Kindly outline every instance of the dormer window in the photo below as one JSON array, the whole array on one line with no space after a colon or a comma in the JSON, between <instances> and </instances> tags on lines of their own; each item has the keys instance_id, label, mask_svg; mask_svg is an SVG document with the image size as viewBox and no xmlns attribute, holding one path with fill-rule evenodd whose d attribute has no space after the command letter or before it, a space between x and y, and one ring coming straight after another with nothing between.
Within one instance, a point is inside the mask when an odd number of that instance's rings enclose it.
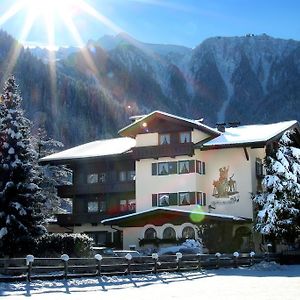
<instances>
[{"instance_id":1,"label":"dormer window","mask_svg":"<svg viewBox=\"0 0 300 300\"><path fill-rule=\"evenodd\" d=\"M166 145L170 144L170 134L160 134L160 141L159 139L160 145Z\"/></svg>"},{"instance_id":2,"label":"dormer window","mask_svg":"<svg viewBox=\"0 0 300 300\"><path fill-rule=\"evenodd\" d=\"M191 132L180 132L179 137L180 144L181 143L190 143L191 141Z\"/></svg>"}]
</instances>

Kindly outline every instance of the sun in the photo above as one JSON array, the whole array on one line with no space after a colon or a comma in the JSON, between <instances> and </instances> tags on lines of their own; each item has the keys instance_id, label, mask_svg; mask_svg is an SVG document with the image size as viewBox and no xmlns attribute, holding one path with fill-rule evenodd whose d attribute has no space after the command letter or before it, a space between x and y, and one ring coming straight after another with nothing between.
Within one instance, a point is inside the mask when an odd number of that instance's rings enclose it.
<instances>
[{"instance_id":1,"label":"sun","mask_svg":"<svg viewBox=\"0 0 300 300\"><path fill-rule=\"evenodd\" d=\"M65 26L65 31L71 33L79 46L84 46L79 40L79 31L76 25L76 20L75 16L78 14L85 14L95 19L114 32L118 33L124 30L116 25L113 21L104 16L100 11L95 8L85 0L14 0L8 10L0 16L0 26L16 15L21 12L26 14L25 20L21 30L19 38L20 42L25 42L31 31L34 26L46 28L48 43L47 48L51 48L55 47L55 22L63 23Z\"/></svg>"}]
</instances>

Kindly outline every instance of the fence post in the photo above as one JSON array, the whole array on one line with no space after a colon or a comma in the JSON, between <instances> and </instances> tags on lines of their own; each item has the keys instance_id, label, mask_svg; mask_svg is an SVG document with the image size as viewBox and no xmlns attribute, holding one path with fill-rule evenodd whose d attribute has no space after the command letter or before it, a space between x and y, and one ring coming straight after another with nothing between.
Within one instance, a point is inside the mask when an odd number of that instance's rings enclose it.
<instances>
[{"instance_id":1,"label":"fence post","mask_svg":"<svg viewBox=\"0 0 300 300\"><path fill-rule=\"evenodd\" d=\"M63 261L64 267L64 278L67 279L68 270L68 266L69 256L67 254L63 254L62 256L61 254L61 260Z\"/></svg>"},{"instance_id":2,"label":"fence post","mask_svg":"<svg viewBox=\"0 0 300 300\"><path fill-rule=\"evenodd\" d=\"M182 257L182 253L178 252L176 254L177 268L177 272L180 272L180 265Z\"/></svg>"},{"instance_id":3,"label":"fence post","mask_svg":"<svg viewBox=\"0 0 300 300\"><path fill-rule=\"evenodd\" d=\"M217 270L220 266L220 261L221 253L217 252L218 253L215 253L216 258L217 258L216 266Z\"/></svg>"},{"instance_id":4,"label":"fence post","mask_svg":"<svg viewBox=\"0 0 300 300\"><path fill-rule=\"evenodd\" d=\"M97 276L101 276L101 263L103 258L100 254L96 254L94 257L97 261Z\"/></svg>"},{"instance_id":5,"label":"fence post","mask_svg":"<svg viewBox=\"0 0 300 300\"><path fill-rule=\"evenodd\" d=\"M152 253L152 258L154 261L154 273L157 274L157 268L158 254L156 253Z\"/></svg>"},{"instance_id":6,"label":"fence post","mask_svg":"<svg viewBox=\"0 0 300 300\"><path fill-rule=\"evenodd\" d=\"M250 266L253 266L254 262L254 260L255 252L251 251L250 254Z\"/></svg>"},{"instance_id":7,"label":"fence post","mask_svg":"<svg viewBox=\"0 0 300 300\"><path fill-rule=\"evenodd\" d=\"M272 250L272 244L270 243L268 244L267 245L267 253L266 254L267 258L267 262L270 262L270 254Z\"/></svg>"},{"instance_id":8,"label":"fence post","mask_svg":"<svg viewBox=\"0 0 300 300\"><path fill-rule=\"evenodd\" d=\"M30 283L31 279L32 265L34 261L34 256L32 255L27 255L26 258L26 265L28 266L27 271L27 279Z\"/></svg>"},{"instance_id":9,"label":"fence post","mask_svg":"<svg viewBox=\"0 0 300 300\"><path fill-rule=\"evenodd\" d=\"M237 268L238 266L238 258L240 254L238 252L234 252L233 254L234 258L234 267Z\"/></svg>"},{"instance_id":10,"label":"fence post","mask_svg":"<svg viewBox=\"0 0 300 300\"><path fill-rule=\"evenodd\" d=\"M199 253L197 253L198 265L198 270L201 271L201 254Z\"/></svg>"},{"instance_id":11,"label":"fence post","mask_svg":"<svg viewBox=\"0 0 300 300\"><path fill-rule=\"evenodd\" d=\"M127 267L128 274L131 274L131 265L132 255L128 253L125 257L128 263L128 269Z\"/></svg>"}]
</instances>

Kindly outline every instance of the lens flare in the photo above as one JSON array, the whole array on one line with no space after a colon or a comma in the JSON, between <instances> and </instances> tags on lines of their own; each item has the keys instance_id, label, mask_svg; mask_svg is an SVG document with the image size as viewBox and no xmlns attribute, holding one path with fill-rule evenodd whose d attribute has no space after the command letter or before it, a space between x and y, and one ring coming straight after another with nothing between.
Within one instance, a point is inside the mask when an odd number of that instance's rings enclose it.
<instances>
[{"instance_id":1,"label":"lens flare","mask_svg":"<svg viewBox=\"0 0 300 300\"><path fill-rule=\"evenodd\" d=\"M194 223L200 223L204 221L205 217L205 215L201 207L202 206L198 206L191 212L190 216L190 220Z\"/></svg>"}]
</instances>

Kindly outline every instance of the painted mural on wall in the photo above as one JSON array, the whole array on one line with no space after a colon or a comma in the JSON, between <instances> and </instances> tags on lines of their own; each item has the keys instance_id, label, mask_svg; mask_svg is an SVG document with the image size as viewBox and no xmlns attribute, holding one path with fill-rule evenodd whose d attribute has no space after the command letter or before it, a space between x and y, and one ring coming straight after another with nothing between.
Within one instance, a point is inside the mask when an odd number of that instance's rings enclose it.
<instances>
[{"instance_id":1,"label":"painted mural on wall","mask_svg":"<svg viewBox=\"0 0 300 300\"><path fill-rule=\"evenodd\" d=\"M226 166L219 168L219 176L218 180L214 180L213 183L213 196L216 198L230 198L231 200L236 199L238 199L238 194L236 181L234 178L234 174L228 175L230 174L229 170L230 168L229 166L225 167Z\"/></svg>"}]
</instances>

